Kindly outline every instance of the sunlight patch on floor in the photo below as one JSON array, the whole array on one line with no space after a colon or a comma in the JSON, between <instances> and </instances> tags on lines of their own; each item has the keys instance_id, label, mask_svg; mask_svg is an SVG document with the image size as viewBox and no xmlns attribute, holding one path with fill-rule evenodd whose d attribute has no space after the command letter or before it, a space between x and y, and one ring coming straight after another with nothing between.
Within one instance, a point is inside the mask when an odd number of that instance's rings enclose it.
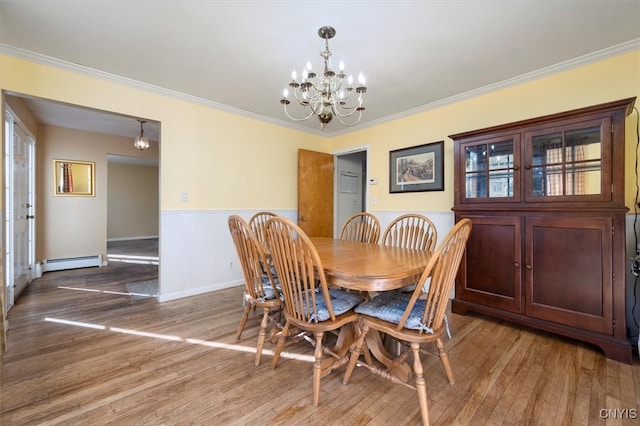
<instances>
[{"instance_id":1,"label":"sunlight patch on floor","mask_svg":"<svg viewBox=\"0 0 640 426\"><path fill-rule=\"evenodd\" d=\"M128 255L112 254L108 254L107 257L108 261L125 263L144 264L159 265L159 257L155 256L140 256Z\"/></svg>"},{"instance_id":2,"label":"sunlight patch on floor","mask_svg":"<svg viewBox=\"0 0 640 426\"><path fill-rule=\"evenodd\" d=\"M256 348L247 346L190 338L185 338L178 336L153 333L136 330L114 327L109 327L102 325L76 321L47 317L43 321L66 325L82 327L119 333L170 341L181 341L187 343L200 345L218 349L225 349L243 352L252 353L256 353ZM285 358L294 359L307 362L314 362L314 356L299 354L291 352L282 352L280 356ZM263 349L263 354L270 355L274 354L273 350Z\"/></svg>"},{"instance_id":3,"label":"sunlight patch on floor","mask_svg":"<svg viewBox=\"0 0 640 426\"><path fill-rule=\"evenodd\" d=\"M58 286L59 290L60 289L91 292L117 295L134 296L154 296L156 295L142 294L135 293L129 292L123 292L103 290L94 289L86 288L73 287L63 286Z\"/></svg>"}]
</instances>

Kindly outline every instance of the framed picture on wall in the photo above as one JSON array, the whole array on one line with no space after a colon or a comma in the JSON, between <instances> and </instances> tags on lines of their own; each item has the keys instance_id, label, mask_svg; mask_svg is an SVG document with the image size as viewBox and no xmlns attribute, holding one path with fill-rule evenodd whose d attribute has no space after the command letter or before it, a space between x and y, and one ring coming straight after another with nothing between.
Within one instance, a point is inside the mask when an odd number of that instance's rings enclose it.
<instances>
[{"instance_id":1,"label":"framed picture on wall","mask_svg":"<svg viewBox=\"0 0 640 426\"><path fill-rule=\"evenodd\" d=\"M444 156L443 149L444 141L440 141L432 143L390 151L390 193L414 192L427 191L444 191Z\"/></svg>"},{"instance_id":2,"label":"framed picture on wall","mask_svg":"<svg viewBox=\"0 0 640 426\"><path fill-rule=\"evenodd\" d=\"M53 159L54 183L54 196L95 196L95 163L87 161L63 160Z\"/></svg>"}]
</instances>

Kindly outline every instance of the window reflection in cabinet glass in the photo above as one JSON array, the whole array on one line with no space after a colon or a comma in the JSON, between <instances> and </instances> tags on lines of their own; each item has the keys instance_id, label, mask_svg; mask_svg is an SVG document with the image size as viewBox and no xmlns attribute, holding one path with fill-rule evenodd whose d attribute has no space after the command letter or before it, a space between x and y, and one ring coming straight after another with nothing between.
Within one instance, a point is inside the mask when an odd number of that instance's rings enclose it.
<instances>
[{"instance_id":1,"label":"window reflection in cabinet glass","mask_svg":"<svg viewBox=\"0 0 640 426\"><path fill-rule=\"evenodd\" d=\"M489 174L490 185L489 192L489 197L493 198L498 197L513 197L513 170L503 170L499 171L491 171Z\"/></svg>"},{"instance_id":2,"label":"window reflection in cabinet glass","mask_svg":"<svg viewBox=\"0 0 640 426\"><path fill-rule=\"evenodd\" d=\"M600 126L590 128L561 132L549 135L535 136L532 141L532 150L533 196L565 196L597 194L601 193L602 148Z\"/></svg>"},{"instance_id":3,"label":"window reflection in cabinet glass","mask_svg":"<svg viewBox=\"0 0 640 426\"><path fill-rule=\"evenodd\" d=\"M513 157L514 149L512 140L506 140L493 143L482 144L465 147L466 169L466 198L482 198L513 197L513 173L514 161Z\"/></svg>"},{"instance_id":4,"label":"window reflection in cabinet glass","mask_svg":"<svg viewBox=\"0 0 640 426\"><path fill-rule=\"evenodd\" d=\"M479 172L481 173L466 174L466 198L487 198L487 188L486 184L487 180L487 172Z\"/></svg>"},{"instance_id":5,"label":"window reflection in cabinet glass","mask_svg":"<svg viewBox=\"0 0 640 426\"><path fill-rule=\"evenodd\" d=\"M466 147L466 172L482 171L487 169L486 158L486 144Z\"/></svg>"}]
</instances>

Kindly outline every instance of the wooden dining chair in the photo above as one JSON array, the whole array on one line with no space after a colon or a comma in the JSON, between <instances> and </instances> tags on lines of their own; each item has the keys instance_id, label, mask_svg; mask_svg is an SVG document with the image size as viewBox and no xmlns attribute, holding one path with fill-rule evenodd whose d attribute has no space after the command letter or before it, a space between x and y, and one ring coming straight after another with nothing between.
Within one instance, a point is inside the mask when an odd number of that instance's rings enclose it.
<instances>
[{"instance_id":1,"label":"wooden dining chair","mask_svg":"<svg viewBox=\"0 0 640 426\"><path fill-rule=\"evenodd\" d=\"M319 400L320 382L322 374L323 354L328 353L336 359L328 371L345 364L348 360L348 352L346 348L342 354L324 346L323 339L325 333L349 326L353 331L353 323L359 318L352 309L364 300L360 295L335 288L328 288L322 262L313 243L302 229L288 219L277 217L267 221L267 239L270 253L278 275L284 297L284 308L285 324L279 337L272 363L272 368L276 367L286 340L293 328L314 334L315 340L311 340L315 346L313 372L313 405L317 407Z\"/></svg>"},{"instance_id":2,"label":"wooden dining chair","mask_svg":"<svg viewBox=\"0 0 640 426\"><path fill-rule=\"evenodd\" d=\"M423 273L413 293L403 293L391 291L384 292L357 307L355 311L361 315L359 323L361 332L353 348L349 363L342 383L347 384L356 365L364 366L372 372L388 379L395 383L403 384L417 391L423 424L428 425L427 394L420 353L431 354L422 350L420 345L435 342L441 363L450 384L454 384L454 378L441 337L448 327L445 316L450 294L472 226L470 219L463 219L457 223L434 253ZM410 348L400 352L391 367L405 361L410 351L413 356L413 370L415 381L413 385L405 382L396 376L392 368L380 368L367 362L361 362L360 356L367 333L372 329L392 336ZM422 290L424 281L430 277L431 281L429 293L424 294Z\"/></svg>"},{"instance_id":3,"label":"wooden dining chair","mask_svg":"<svg viewBox=\"0 0 640 426\"><path fill-rule=\"evenodd\" d=\"M236 340L240 339L252 308L263 308L263 313L259 331L256 352L255 365L259 366L271 314L281 311L283 303L277 280L272 275L262 246L246 222L237 215L231 215L228 219L229 228L237 253L242 270L245 284L243 299L244 309L236 335Z\"/></svg>"},{"instance_id":4,"label":"wooden dining chair","mask_svg":"<svg viewBox=\"0 0 640 426\"><path fill-rule=\"evenodd\" d=\"M382 240L382 244L392 246L409 248L433 251L437 243L437 231L435 226L432 221L425 216L418 214L406 214L396 218L388 225L383 234Z\"/></svg>"},{"instance_id":5,"label":"wooden dining chair","mask_svg":"<svg viewBox=\"0 0 640 426\"><path fill-rule=\"evenodd\" d=\"M353 215L345 221L340 230L339 238L343 240L362 242L377 244L380 236L381 228L379 220L372 214L367 212L361 212Z\"/></svg>"},{"instance_id":6,"label":"wooden dining chair","mask_svg":"<svg viewBox=\"0 0 640 426\"><path fill-rule=\"evenodd\" d=\"M261 211L253 215L250 219L248 223L250 227L259 241L263 243L266 241L265 228L267 221L272 218L278 215L268 211Z\"/></svg>"},{"instance_id":7,"label":"wooden dining chair","mask_svg":"<svg viewBox=\"0 0 640 426\"><path fill-rule=\"evenodd\" d=\"M437 243L437 230L433 222L424 215L416 214L406 214L398 217L391 222L385 230L382 239L382 244L386 245L430 251L433 252ZM411 284L398 290L402 292L412 292L416 284Z\"/></svg>"}]
</instances>

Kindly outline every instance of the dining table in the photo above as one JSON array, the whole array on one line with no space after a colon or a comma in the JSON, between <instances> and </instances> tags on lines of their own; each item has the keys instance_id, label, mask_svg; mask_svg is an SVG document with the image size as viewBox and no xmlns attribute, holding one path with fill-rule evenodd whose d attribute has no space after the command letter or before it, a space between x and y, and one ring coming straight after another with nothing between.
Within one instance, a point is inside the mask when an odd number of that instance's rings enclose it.
<instances>
[{"instance_id":1,"label":"dining table","mask_svg":"<svg viewBox=\"0 0 640 426\"><path fill-rule=\"evenodd\" d=\"M379 292L396 290L418 281L431 257L431 251L358 242L322 237L311 237L322 263L327 283L347 290L362 292L369 298ZM373 356L387 367L392 366L393 358L385 348L380 334L371 329L366 337L366 345ZM333 352L344 360L358 332L351 327L344 327L340 330ZM407 382L411 375L411 369L405 362L393 366L393 373ZM326 359L327 364L325 370L327 374L332 370L335 359Z\"/></svg>"}]
</instances>

